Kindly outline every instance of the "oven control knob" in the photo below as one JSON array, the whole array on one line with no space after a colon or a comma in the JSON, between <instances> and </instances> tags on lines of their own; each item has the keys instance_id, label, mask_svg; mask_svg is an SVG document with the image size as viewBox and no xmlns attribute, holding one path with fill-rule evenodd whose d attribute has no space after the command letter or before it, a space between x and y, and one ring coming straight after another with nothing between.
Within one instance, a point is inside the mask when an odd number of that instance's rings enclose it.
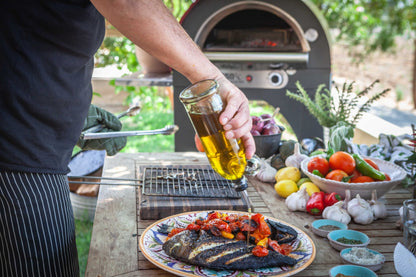
<instances>
[{"instance_id":1,"label":"oven control knob","mask_svg":"<svg viewBox=\"0 0 416 277\"><path fill-rule=\"evenodd\" d=\"M283 78L281 74L277 72L274 72L269 75L269 80L273 86L280 86L282 84L283 80Z\"/></svg>"}]
</instances>

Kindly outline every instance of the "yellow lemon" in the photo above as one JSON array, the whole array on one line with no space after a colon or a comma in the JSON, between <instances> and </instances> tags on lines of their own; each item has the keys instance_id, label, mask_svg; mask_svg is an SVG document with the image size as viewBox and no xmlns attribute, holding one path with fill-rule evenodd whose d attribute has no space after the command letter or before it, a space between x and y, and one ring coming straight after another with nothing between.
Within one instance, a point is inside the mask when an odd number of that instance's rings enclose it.
<instances>
[{"instance_id":1,"label":"yellow lemon","mask_svg":"<svg viewBox=\"0 0 416 277\"><path fill-rule=\"evenodd\" d=\"M290 180L281 180L276 183L274 187L278 195L284 198L297 191L298 191L298 189L297 185L294 181Z\"/></svg>"},{"instance_id":2,"label":"yellow lemon","mask_svg":"<svg viewBox=\"0 0 416 277\"><path fill-rule=\"evenodd\" d=\"M278 182L282 180L291 180L296 183L297 182L299 181L301 177L301 173L299 169L295 167L286 167L281 169L276 173L275 178L277 183Z\"/></svg>"},{"instance_id":3,"label":"yellow lemon","mask_svg":"<svg viewBox=\"0 0 416 277\"><path fill-rule=\"evenodd\" d=\"M299 188L299 190L303 188L304 187L305 187L308 194L310 196L315 192L320 192L320 190L318 186L317 186L313 183L309 181L310 182L304 182Z\"/></svg>"},{"instance_id":4,"label":"yellow lemon","mask_svg":"<svg viewBox=\"0 0 416 277\"><path fill-rule=\"evenodd\" d=\"M297 183L298 187L300 187L303 183L308 182L312 182L309 178L305 177L307 178L301 178Z\"/></svg>"}]
</instances>

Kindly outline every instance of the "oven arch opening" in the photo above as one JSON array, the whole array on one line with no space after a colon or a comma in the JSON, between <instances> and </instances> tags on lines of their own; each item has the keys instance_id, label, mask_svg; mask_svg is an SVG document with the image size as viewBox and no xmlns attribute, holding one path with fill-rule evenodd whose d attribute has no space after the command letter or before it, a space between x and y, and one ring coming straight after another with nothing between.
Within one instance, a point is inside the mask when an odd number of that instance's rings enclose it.
<instances>
[{"instance_id":1,"label":"oven arch opening","mask_svg":"<svg viewBox=\"0 0 416 277\"><path fill-rule=\"evenodd\" d=\"M257 1L241 1L223 7L212 14L203 22L197 32L194 39L208 57L212 60L223 61L236 59L240 61L245 57L249 60L282 62L280 61L300 62L307 63L310 50L309 44L299 23L289 14L280 8L271 4Z\"/></svg>"}]
</instances>

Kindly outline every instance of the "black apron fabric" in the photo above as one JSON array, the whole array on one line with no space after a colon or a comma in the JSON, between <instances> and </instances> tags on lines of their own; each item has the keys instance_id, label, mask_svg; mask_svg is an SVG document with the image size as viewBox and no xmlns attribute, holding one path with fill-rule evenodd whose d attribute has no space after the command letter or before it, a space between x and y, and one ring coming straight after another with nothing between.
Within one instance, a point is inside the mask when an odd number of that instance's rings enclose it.
<instances>
[{"instance_id":1,"label":"black apron fabric","mask_svg":"<svg viewBox=\"0 0 416 277\"><path fill-rule=\"evenodd\" d=\"M2 15L0 19L0 169L18 171L62 174L67 173L72 151L81 131L91 101L92 93L91 80L93 68L93 56L103 40L105 31L103 18L88 0L71 0L43 1L24 0L22 1L2 1Z\"/></svg>"},{"instance_id":2,"label":"black apron fabric","mask_svg":"<svg viewBox=\"0 0 416 277\"><path fill-rule=\"evenodd\" d=\"M0 276L15 277L27 276L34 277L58 276L63 277L79 277L79 270L75 236L74 220L69 193L69 186L65 175L29 173L13 173L0 171Z\"/></svg>"}]
</instances>

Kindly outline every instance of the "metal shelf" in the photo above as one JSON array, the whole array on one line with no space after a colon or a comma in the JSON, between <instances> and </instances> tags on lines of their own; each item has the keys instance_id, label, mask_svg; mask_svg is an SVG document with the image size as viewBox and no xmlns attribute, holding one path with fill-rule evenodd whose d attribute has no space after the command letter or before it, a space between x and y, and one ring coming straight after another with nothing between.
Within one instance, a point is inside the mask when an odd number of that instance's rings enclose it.
<instances>
[{"instance_id":1,"label":"metal shelf","mask_svg":"<svg viewBox=\"0 0 416 277\"><path fill-rule=\"evenodd\" d=\"M167 87L172 86L172 74L170 73L149 73L145 74L141 72L137 72L125 77L116 78L115 80L115 84L117 85L126 86L154 86Z\"/></svg>"}]
</instances>

